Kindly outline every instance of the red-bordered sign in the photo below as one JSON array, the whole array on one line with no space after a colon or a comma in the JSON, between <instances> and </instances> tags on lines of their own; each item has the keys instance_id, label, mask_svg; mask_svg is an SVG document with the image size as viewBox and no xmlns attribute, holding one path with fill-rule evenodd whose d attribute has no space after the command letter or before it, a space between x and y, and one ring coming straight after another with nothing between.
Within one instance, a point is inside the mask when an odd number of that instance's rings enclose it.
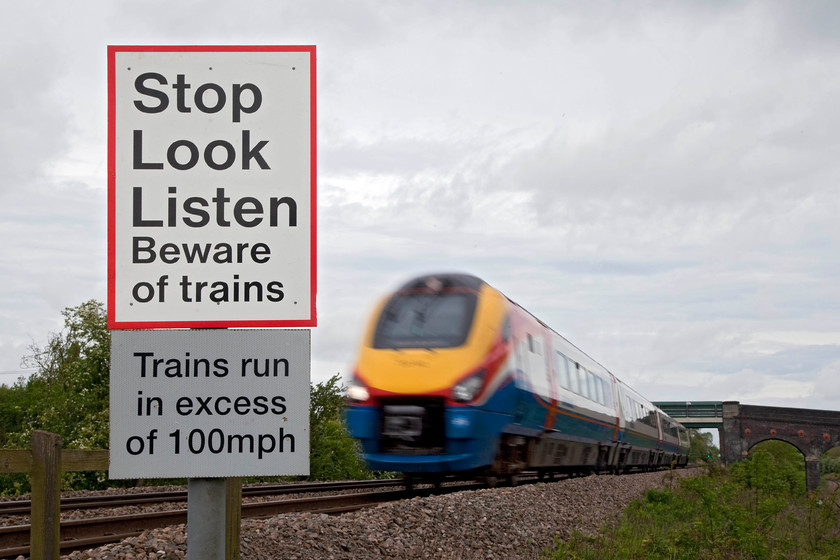
<instances>
[{"instance_id":1,"label":"red-bordered sign","mask_svg":"<svg viewBox=\"0 0 840 560\"><path fill-rule=\"evenodd\" d=\"M314 46L108 46L108 133L109 137L108 244L108 328L315 327L316 323L316 59Z\"/></svg>"}]
</instances>

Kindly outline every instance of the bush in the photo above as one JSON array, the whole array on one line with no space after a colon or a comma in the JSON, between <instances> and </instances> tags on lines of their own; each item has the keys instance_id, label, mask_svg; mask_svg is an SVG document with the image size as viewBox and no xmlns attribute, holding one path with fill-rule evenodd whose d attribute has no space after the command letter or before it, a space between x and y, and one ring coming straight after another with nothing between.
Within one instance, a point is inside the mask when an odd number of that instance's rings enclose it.
<instances>
[{"instance_id":1,"label":"bush","mask_svg":"<svg viewBox=\"0 0 840 560\"><path fill-rule=\"evenodd\" d=\"M840 475L840 457L829 457L827 456L820 459L820 474L829 474Z\"/></svg>"},{"instance_id":2,"label":"bush","mask_svg":"<svg viewBox=\"0 0 840 560\"><path fill-rule=\"evenodd\" d=\"M840 520L837 513L840 490L831 495L807 495L804 490L804 462L799 455L798 467L794 467L789 452L784 450L778 458L771 450L759 449L747 459L733 466L729 473L721 469L710 469L702 476L682 480L675 489L650 490L629 505L620 518L609 524L595 538L576 533L566 542L561 542L548 558L552 560L569 559L594 560L695 559L700 558L727 559L840 559Z\"/></svg>"},{"instance_id":3,"label":"bush","mask_svg":"<svg viewBox=\"0 0 840 560\"><path fill-rule=\"evenodd\" d=\"M37 368L36 373L10 387L0 386L0 448L30 448L32 430L43 430L58 434L62 439L62 447L68 449L107 449L109 442L110 333L107 327L107 314L103 304L92 300L75 307L64 309L64 327L61 333L51 333L45 346L32 345L23 363ZM345 431L342 414L345 403L344 389L337 374L326 382L311 385L310 434L310 471L312 480L365 479L373 477L359 458L357 444ZM108 481L106 472L75 472L63 474L62 485L64 489L101 489L106 487L132 485L133 481ZM29 479L25 474L0 475L0 494L15 495L30 492ZM177 481L157 481L163 483L173 483Z\"/></svg>"},{"instance_id":4,"label":"bush","mask_svg":"<svg viewBox=\"0 0 840 560\"><path fill-rule=\"evenodd\" d=\"M336 374L326 382L311 386L310 401L310 424L311 436L310 459L310 480L350 480L369 479L373 477L372 473L366 468L359 455L358 443L348 435L344 425L343 414L345 403L344 393L346 389L341 383L340 375Z\"/></svg>"}]
</instances>

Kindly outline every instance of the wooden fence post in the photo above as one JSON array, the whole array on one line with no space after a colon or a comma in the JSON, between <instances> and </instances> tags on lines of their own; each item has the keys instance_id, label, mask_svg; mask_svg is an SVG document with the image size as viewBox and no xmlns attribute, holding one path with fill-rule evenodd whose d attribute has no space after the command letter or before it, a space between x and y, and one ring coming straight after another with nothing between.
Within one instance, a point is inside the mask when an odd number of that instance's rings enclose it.
<instances>
[{"instance_id":1,"label":"wooden fence post","mask_svg":"<svg viewBox=\"0 0 840 560\"><path fill-rule=\"evenodd\" d=\"M32 437L31 511L30 556L32 560L58 560L60 556L59 541L61 461L61 438L57 434L36 430Z\"/></svg>"},{"instance_id":2,"label":"wooden fence post","mask_svg":"<svg viewBox=\"0 0 840 560\"><path fill-rule=\"evenodd\" d=\"M226 479L226 499L225 532L226 536L225 549L226 547L225 556L226 560L240 560L240 546L242 479L230 477Z\"/></svg>"}]
</instances>

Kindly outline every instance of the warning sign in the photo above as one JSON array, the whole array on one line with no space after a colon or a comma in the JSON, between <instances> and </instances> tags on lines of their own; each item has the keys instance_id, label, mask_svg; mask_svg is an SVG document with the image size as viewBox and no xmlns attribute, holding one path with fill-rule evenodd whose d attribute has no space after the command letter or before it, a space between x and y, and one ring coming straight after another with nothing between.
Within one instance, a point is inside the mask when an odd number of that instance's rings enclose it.
<instances>
[{"instance_id":1,"label":"warning sign","mask_svg":"<svg viewBox=\"0 0 840 560\"><path fill-rule=\"evenodd\" d=\"M110 411L110 478L162 478L309 475L309 424L310 330L217 330L182 331L140 330L112 331Z\"/></svg>"},{"instance_id":2,"label":"warning sign","mask_svg":"<svg viewBox=\"0 0 840 560\"><path fill-rule=\"evenodd\" d=\"M315 47L111 47L109 51L109 328L290 326L315 327L316 251Z\"/></svg>"}]
</instances>

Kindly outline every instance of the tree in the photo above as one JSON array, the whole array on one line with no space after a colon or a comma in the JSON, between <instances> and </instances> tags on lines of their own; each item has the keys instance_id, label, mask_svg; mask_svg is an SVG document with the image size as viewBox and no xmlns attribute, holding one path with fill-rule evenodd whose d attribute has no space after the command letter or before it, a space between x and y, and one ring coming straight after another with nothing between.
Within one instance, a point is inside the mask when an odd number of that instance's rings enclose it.
<instances>
[{"instance_id":1,"label":"tree","mask_svg":"<svg viewBox=\"0 0 840 560\"><path fill-rule=\"evenodd\" d=\"M336 374L325 382L311 385L310 402L310 430L311 434L310 463L310 478L314 480L351 480L371 478L371 473L365 467L358 454L358 444L348 434L344 426L343 413L345 402L344 393L346 389L341 383L340 375Z\"/></svg>"},{"instance_id":2,"label":"tree","mask_svg":"<svg viewBox=\"0 0 840 560\"><path fill-rule=\"evenodd\" d=\"M36 372L26 380L0 391L0 442L5 447L28 448L31 444L32 430L45 430L61 435L63 448L82 448L103 449L108 447L110 340L105 309L101 303L92 300L63 311L64 327L61 332L49 334L46 346L30 345L29 354L22 359L25 366L36 368ZM65 473L64 485L79 488L100 488L105 486L106 472L91 473ZM24 478L7 481L19 491L26 491L29 483Z\"/></svg>"},{"instance_id":3,"label":"tree","mask_svg":"<svg viewBox=\"0 0 840 560\"><path fill-rule=\"evenodd\" d=\"M64 327L60 333L51 333L44 347L33 344L24 358L24 365L36 368L36 373L10 387L0 386L0 446L8 448L28 448L31 444L32 430L45 430L61 435L63 448L107 449L109 442L110 333L107 328L107 314L103 304L92 300L63 311ZM316 480L363 479L372 477L357 454L358 445L345 431L343 417L345 387L337 374L325 383L311 384L310 435L311 478ZM111 485L131 484L130 481L107 481L105 472L91 473L64 473L64 486L79 489L101 488ZM20 493L28 491L28 479L23 475L0 475L0 487L6 491Z\"/></svg>"},{"instance_id":4,"label":"tree","mask_svg":"<svg viewBox=\"0 0 840 560\"><path fill-rule=\"evenodd\" d=\"M789 491L799 495L806 495L805 459L802 453L794 446L786 442L778 440L767 440L757 444L750 450L749 460L736 463L730 469L734 478L742 482L748 487L758 486L772 493L781 490Z\"/></svg>"},{"instance_id":5,"label":"tree","mask_svg":"<svg viewBox=\"0 0 840 560\"><path fill-rule=\"evenodd\" d=\"M720 461L720 451L713 443L713 435L709 432L700 432L696 429L689 429L690 448L689 457L689 462L695 463L702 462L712 462L716 463Z\"/></svg>"},{"instance_id":6,"label":"tree","mask_svg":"<svg viewBox=\"0 0 840 560\"><path fill-rule=\"evenodd\" d=\"M38 370L27 381L22 392L28 396L27 409L23 413L17 434L7 434L8 442L24 448L29 445L32 430L39 429L60 434L65 448L108 448L108 411L110 352L110 334L107 328L106 313L103 304L92 300L75 307L63 310L64 328L60 333L51 333L45 346L30 345L30 354L24 357L24 365Z\"/></svg>"}]
</instances>

